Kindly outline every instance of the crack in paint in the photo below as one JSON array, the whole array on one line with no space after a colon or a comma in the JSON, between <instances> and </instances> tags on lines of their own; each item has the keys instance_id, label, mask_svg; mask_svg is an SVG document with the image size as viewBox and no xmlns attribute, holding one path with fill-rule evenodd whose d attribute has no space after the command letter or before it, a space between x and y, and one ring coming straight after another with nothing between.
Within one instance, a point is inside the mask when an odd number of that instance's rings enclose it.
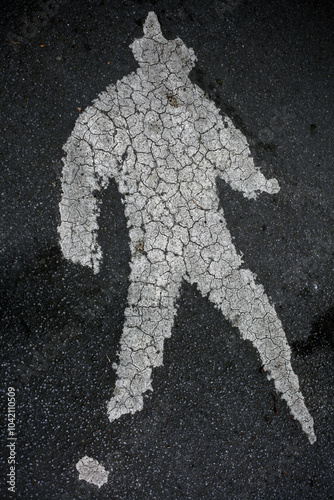
<instances>
[{"instance_id":1,"label":"crack in paint","mask_svg":"<svg viewBox=\"0 0 334 500\"><path fill-rule=\"evenodd\" d=\"M176 313L176 304L182 282L196 283L202 295L208 298L240 332L243 339L251 341L259 353L263 367L311 442L316 440L312 419L299 388L298 379L291 366L291 352L281 323L262 286L256 283L254 273L242 267L242 259L234 247L217 194L216 181L217 175L249 199L255 199L260 192L277 193L280 189L276 179L267 180L254 164L246 139L228 117L223 117L201 89L190 81L188 75L196 60L193 50L187 48L179 38L169 41L163 37L156 15L150 12L144 25L144 35L130 46L139 65L138 70L109 86L77 120L73 133L66 143L62 187L60 241L64 256L74 262L89 266L97 273L102 259L102 252L97 240L99 203L93 193L106 187L110 177L114 178L123 197L124 209L128 224L132 257L130 281L123 333L120 342L119 362L113 366L117 374L116 387L107 408L110 421L143 408L143 394L151 389L152 368L162 366L164 340L170 337Z\"/></svg>"}]
</instances>

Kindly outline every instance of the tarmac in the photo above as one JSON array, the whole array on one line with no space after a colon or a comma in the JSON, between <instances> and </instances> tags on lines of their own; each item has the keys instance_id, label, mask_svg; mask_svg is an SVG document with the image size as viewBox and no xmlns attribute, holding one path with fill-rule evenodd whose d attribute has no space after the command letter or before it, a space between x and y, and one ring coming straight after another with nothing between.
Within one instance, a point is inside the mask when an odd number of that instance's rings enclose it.
<instances>
[{"instance_id":1,"label":"tarmac","mask_svg":"<svg viewBox=\"0 0 334 500\"><path fill-rule=\"evenodd\" d=\"M330 2L218 0L209 3L189 1L43 1L39 3L19 1L3 9L0 50L2 90L0 97L1 126L1 326L3 415L1 433L4 467L0 489L2 498L66 500L105 499L334 499L333 410L334 362L333 241L334 77L333 31L334 9ZM63 148L95 99L110 86L137 72L139 64L129 46L143 37L143 27L149 13L154 11L167 41L179 38L198 57L189 74L190 83L203 91L204 98L246 139L255 168L267 179L276 179L278 187L249 200L220 175L215 180L215 199L223 211L226 230L236 251L273 307L282 326L302 398L314 424L315 442L291 413L288 394L284 401L276 381L267 379L266 364L251 338L242 338L239 309L235 316L214 306L200 279L183 279L178 289L171 329L159 358L154 358L150 390L142 390L142 405L109 420L108 409L120 376L119 364L125 366L124 343L130 308L136 300L136 294L131 295L134 259L146 258L144 241L140 246L128 226L126 195L116 178L91 190L98 208L96 236L102 257L97 268L65 253L60 234L65 154ZM192 210L204 215L204 200L193 197ZM176 95L168 96L171 113L180 112Z\"/></svg>"}]
</instances>

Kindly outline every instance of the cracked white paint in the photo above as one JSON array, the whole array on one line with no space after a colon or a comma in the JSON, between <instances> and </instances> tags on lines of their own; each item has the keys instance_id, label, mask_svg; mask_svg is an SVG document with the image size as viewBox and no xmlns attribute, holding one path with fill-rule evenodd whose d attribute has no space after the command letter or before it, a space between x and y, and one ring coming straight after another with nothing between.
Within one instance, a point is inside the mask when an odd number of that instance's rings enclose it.
<instances>
[{"instance_id":1,"label":"cracked white paint","mask_svg":"<svg viewBox=\"0 0 334 500\"><path fill-rule=\"evenodd\" d=\"M312 443L316 440L313 428L313 420L306 408L297 377L291 366L291 352L281 323L262 286L256 283L254 273L241 267L243 261L233 245L217 195L216 176L220 177L249 199L255 199L260 192L277 193L280 188L276 179L267 180L254 164L246 139L228 117L222 115L201 89L190 81L188 75L196 60L193 50L187 48L179 38L168 42L163 36L156 15L150 12L145 23L143 38L135 40L131 47L139 66L138 70L107 88L78 119L73 132L66 144L62 187L60 241L64 256L98 272L102 256L97 237L99 206L93 192L106 187L110 178L114 178L122 195L129 231L132 257L128 303L120 346L119 363L115 365L117 380L113 396L108 404L108 414L111 421L127 413L133 413L143 408L143 394L151 389L152 368L162 365L164 340L170 337L176 311L176 303L182 282L196 283L200 291L238 328L243 339L250 340L257 349L269 379L273 379L276 387Z\"/></svg>"},{"instance_id":2,"label":"cracked white paint","mask_svg":"<svg viewBox=\"0 0 334 500\"><path fill-rule=\"evenodd\" d=\"M108 479L109 472L96 460L87 456L85 456L77 462L76 467L79 473L79 479L85 480L87 482L94 484L100 488L103 484L107 483Z\"/></svg>"}]
</instances>

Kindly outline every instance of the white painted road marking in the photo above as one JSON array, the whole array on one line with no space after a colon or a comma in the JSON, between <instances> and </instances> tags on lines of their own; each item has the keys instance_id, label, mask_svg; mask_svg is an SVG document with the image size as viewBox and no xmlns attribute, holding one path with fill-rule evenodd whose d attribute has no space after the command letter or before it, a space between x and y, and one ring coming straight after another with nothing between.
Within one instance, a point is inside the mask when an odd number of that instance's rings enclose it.
<instances>
[{"instance_id":1,"label":"white painted road marking","mask_svg":"<svg viewBox=\"0 0 334 500\"><path fill-rule=\"evenodd\" d=\"M108 481L109 472L101 465L95 459L85 456L81 459L80 459L76 465L76 469L78 470L79 474L79 478L95 485L99 487L99 488Z\"/></svg>"},{"instance_id":2,"label":"white painted road marking","mask_svg":"<svg viewBox=\"0 0 334 500\"><path fill-rule=\"evenodd\" d=\"M143 393L151 389L152 368L162 365L164 340L170 337L176 311L175 305L183 280L196 284L201 292L238 328L243 339L250 340L259 352L264 368L312 443L316 440L312 420L299 388L298 379L291 366L291 354L282 325L262 286L256 283L254 273L241 267L243 261L233 245L218 198L215 178L219 176L249 199L255 199L260 192L277 193L280 188L276 179L267 180L254 164L246 139L227 117L222 117L216 107L188 77L196 59L193 50L187 48L179 38L168 42L163 36L156 15L150 12L144 26L144 37L133 42L131 48L139 65L138 70L107 88L78 119L73 132L65 146L66 155L62 180L63 196L60 204L61 222L59 229L61 246L64 256L98 272L102 254L97 238L99 207L93 191L106 187L110 177L114 177L122 194L131 242L131 273L124 327L121 339L116 385L113 396L107 406L110 421L143 408Z\"/></svg>"}]
</instances>

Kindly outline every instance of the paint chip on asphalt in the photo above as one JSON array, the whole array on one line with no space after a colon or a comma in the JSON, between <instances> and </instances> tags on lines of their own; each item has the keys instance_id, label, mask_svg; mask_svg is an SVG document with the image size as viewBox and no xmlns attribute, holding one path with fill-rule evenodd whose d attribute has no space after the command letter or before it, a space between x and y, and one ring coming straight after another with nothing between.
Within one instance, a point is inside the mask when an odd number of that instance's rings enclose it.
<instances>
[{"instance_id":1,"label":"paint chip on asphalt","mask_svg":"<svg viewBox=\"0 0 334 500\"><path fill-rule=\"evenodd\" d=\"M103 484L107 483L108 479L109 472L96 460L85 455L82 459L80 459L76 465L76 469L78 470L79 474L79 479L84 480L99 487L100 488Z\"/></svg>"}]
</instances>

